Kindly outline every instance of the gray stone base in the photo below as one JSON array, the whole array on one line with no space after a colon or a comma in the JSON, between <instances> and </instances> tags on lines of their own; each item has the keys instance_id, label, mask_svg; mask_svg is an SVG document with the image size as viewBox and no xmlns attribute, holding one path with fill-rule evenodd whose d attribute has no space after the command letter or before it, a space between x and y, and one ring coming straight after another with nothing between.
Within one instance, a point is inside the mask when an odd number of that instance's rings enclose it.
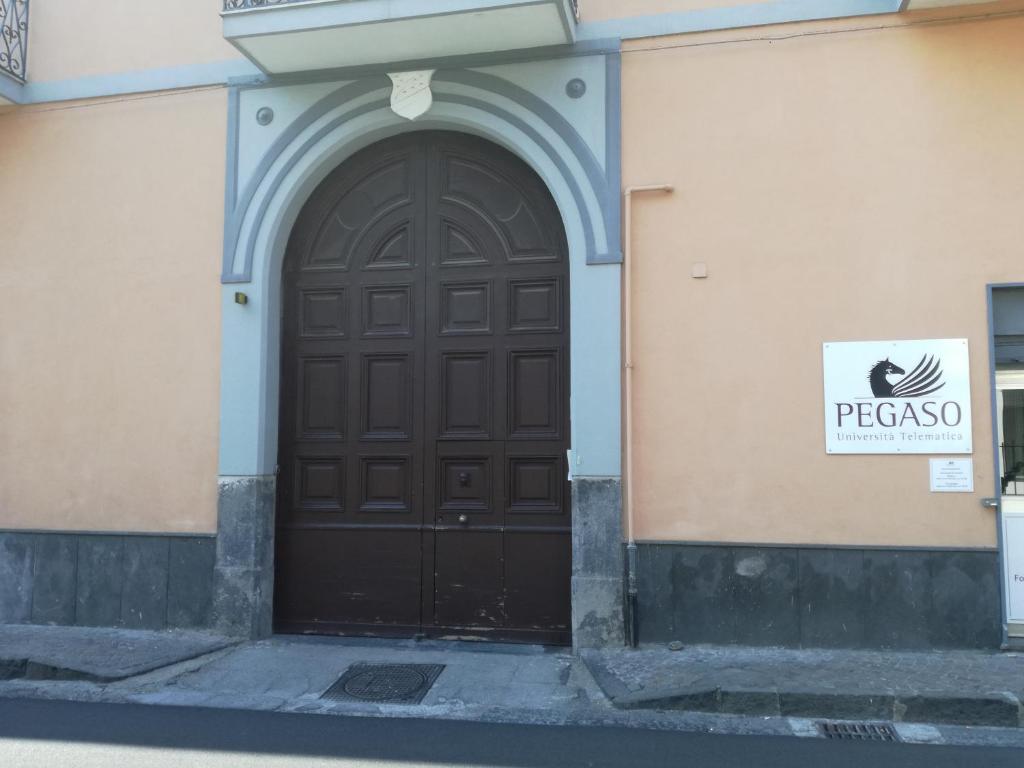
<instances>
[{"instance_id":1,"label":"gray stone base","mask_svg":"<svg viewBox=\"0 0 1024 768\"><path fill-rule=\"evenodd\" d=\"M825 648L908 649L999 648L1001 640L998 561L995 551L817 548L659 543L639 544L639 614L640 642ZM50 624L148 629L212 627L232 637L266 638L273 632L274 477L221 478L218 536L130 535L45 532L0 532L0 624ZM573 641L576 650L624 646L621 487L618 480L578 478L573 483L573 554L572 599Z\"/></svg>"},{"instance_id":2,"label":"gray stone base","mask_svg":"<svg viewBox=\"0 0 1024 768\"><path fill-rule=\"evenodd\" d=\"M644 543L639 546L639 613L641 642L822 648L881 649L915 649L998 648L1001 641L1001 624L998 558L995 551L966 550L848 549L655 543Z\"/></svg>"},{"instance_id":3,"label":"gray stone base","mask_svg":"<svg viewBox=\"0 0 1024 768\"><path fill-rule=\"evenodd\" d=\"M620 481L616 479L598 479L578 478L573 481L573 565L572 590L573 644L576 649L600 648L610 646L621 647L625 642L623 604L622 498Z\"/></svg>"},{"instance_id":4,"label":"gray stone base","mask_svg":"<svg viewBox=\"0 0 1024 768\"><path fill-rule=\"evenodd\" d=\"M215 542L212 536L138 535L43 532L1 532L0 537L0 624L45 624L118 627L135 629L208 628L210 623Z\"/></svg>"},{"instance_id":5,"label":"gray stone base","mask_svg":"<svg viewBox=\"0 0 1024 768\"><path fill-rule=\"evenodd\" d=\"M218 527L214 584L214 629L229 636L252 638L268 637L273 631L273 588L275 481L273 476L219 478Z\"/></svg>"}]
</instances>

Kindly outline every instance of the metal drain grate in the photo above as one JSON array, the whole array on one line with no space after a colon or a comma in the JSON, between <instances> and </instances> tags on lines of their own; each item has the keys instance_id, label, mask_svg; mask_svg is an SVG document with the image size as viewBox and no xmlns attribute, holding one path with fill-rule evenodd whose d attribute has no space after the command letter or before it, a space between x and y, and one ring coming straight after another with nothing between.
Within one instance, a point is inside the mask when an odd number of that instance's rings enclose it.
<instances>
[{"instance_id":1,"label":"metal drain grate","mask_svg":"<svg viewBox=\"0 0 1024 768\"><path fill-rule=\"evenodd\" d=\"M888 724L861 723L847 722L840 723L830 722L818 722L818 728L821 735L828 739L837 740L850 740L899 742L900 738L894 727Z\"/></svg>"},{"instance_id":2,"label":"metal drain grate","mask_svg":"<svg viewBox=\"0 0 1024 768\"><path fill-rule=\"evenodd\" d=\"M444 669L444 665L406 664L377 664L360 663L352 665L320 698L335 701L358 701L382 703L419 704Z\"/></svg>"}]
</instances>

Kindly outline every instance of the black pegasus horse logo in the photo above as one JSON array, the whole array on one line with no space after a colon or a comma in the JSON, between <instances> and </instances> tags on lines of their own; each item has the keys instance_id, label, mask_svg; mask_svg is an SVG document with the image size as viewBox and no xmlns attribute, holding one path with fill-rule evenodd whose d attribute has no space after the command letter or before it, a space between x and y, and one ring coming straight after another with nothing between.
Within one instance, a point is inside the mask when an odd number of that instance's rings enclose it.
<instances>
[{"instance_id":1,"label":"black pegasus horse logo","mask_svg":"<svg viewBox=\"0 0 1024 768\"><path fill-rule=\"evenodd\" d=\"M925 354L916 367L906 376L895 384L889 383L887 376L892 375L904 375L905 370L886 359L878 362L871 369L868 377L874 398L909 398L922 397L942 389L946 385L942 380L941 360Z\"/></svg>"}]
</instances>

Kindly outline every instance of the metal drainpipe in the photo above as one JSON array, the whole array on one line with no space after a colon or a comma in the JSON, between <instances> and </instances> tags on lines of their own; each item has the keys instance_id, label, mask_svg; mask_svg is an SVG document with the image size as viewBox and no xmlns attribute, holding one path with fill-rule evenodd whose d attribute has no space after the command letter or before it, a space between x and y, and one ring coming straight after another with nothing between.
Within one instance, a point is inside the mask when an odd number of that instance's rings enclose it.
<instances>
[{"instance_id":1,"label":"metal drainpipe","mask_svg":"<svg viewBox=\"0 0 1024 768\"><path fill-rule=\"evenodd\" d=\"M637 572L637 550L634 533L633 472L633 418L632 379L633 375L632 332L632 205L634 194L654 192L670 193L675 189L670 185L627 186L624 193L624 245L623 249L624 267L624 344L625 460L624 479L626 490L627 576L626 593L626 625L629 647L637 648L639 630Z\"/></svg>"}]
</instances>

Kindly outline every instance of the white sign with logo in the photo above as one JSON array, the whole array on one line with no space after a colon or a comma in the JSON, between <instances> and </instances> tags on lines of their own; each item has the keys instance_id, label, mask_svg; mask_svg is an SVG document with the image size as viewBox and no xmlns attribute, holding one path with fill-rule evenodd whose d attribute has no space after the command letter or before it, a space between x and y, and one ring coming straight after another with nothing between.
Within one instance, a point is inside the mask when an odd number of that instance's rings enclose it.
<instances>
[{"instance_id":1,"label":"white sign with logo","mask_svg":"<svg viewBox=\"0 0 1024 768\"><path fill-rule=\"evenodd\" d=\"M968 343L966 339L848 342L823 344L826 450L833 454L969 454L973 452Z\"/></svg>"}]
</instances>

